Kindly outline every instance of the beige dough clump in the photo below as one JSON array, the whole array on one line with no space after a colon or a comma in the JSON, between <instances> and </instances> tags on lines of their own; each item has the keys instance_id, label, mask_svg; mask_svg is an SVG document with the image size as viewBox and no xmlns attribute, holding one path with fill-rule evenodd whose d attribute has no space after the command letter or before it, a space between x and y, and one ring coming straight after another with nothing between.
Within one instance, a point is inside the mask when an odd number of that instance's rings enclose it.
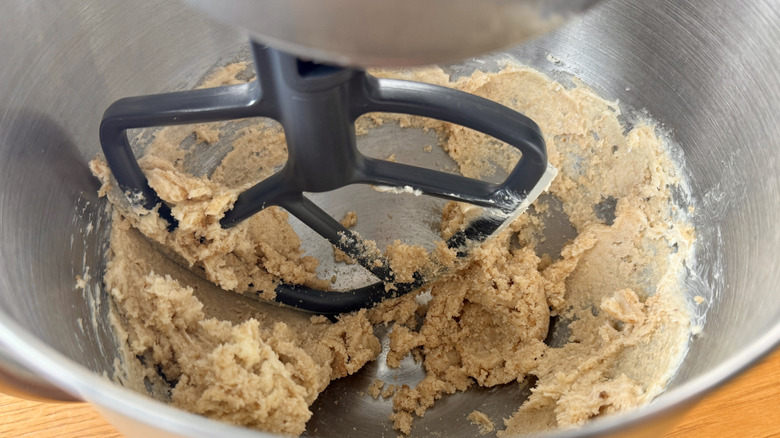
<instances>
[{"instance_id":1,"label":"beige dough clump","mask_svg":"<svg viewBox=\"0 0 780 438\"><path fill-rule=\"evenodd\" d=\"M475 410L470 413L467 418L471 423L479 427L479 431L481 435L485 435L495 430L495 425L486 414Z\"/></svg>"},{"instance_id":2,"label":"beige dough clump","mask_svg":"<svg viewBox=\"0 0 780 438\"><path fill-rule=\"evenodd\" d=\"M380 346L363 311L341 317L337 323L270 306L260 309L239 301L216 307L216 301L224 301L224 292L202 279L193 276L186 270L155 250L152 243L140 237L129 221L117 214L113 218L111 258L104 279L117 308L117 319L131 358L137 357L149 366L145 378L156 378L159 373L172 384L171 402L188 410L232 423L288 434L301 434L311 414L308 407L331 380L354 373L379 353ZM220 314L209 315L216 309L220 309Z\"/></svg>"},{"instance_id":3,"label":"beige dough clump","mask_svg":"<svg viewBox=\"0 0 780 438\"><path fill-rule=\"evenodd\" d=\"M474 252L470 262L430 285L430 300L424 303L413 293L340 318L336 323L271 306L247 305L238 294L232 304L219 288L244 293L256 291L270 299L279 280L326 289L331 281L316 278L317 259L306 257L284 211L271 207L230 230L221 229L218 222L242 190L274 172L286 159L284 135L276 125L255 122L171 127L139 135L137 142L145 145L141 164L153 187L171 206L180 227L170 233L155 212L133 210L112 188L108 167L98 158L91 166L104 185L101 190L116 207L109 264L103 280L115 303L115 327L128 348L128 361L141 360L148 379L164 378L171 386L170 402L191 411L228 422L288 434L301 434L312 414L309 407L331 380L353 373L378 356L381 346L372 329L375 324L392 324L386 366L396 369L410 353L421 362L427 374L418 385L383 390L384 382L377 380L368 393L393 399L395 429L409 434L414 420L446 394L515 382L535 382L531 395L505 423L501 436L578 426L594 417L625 411L649 402L662 391L683 356L691 327L680 279L694 241L693 229L672 203L671 192L682 180L654 126L648 122L628 128L619 122L620 109L581 85L569 89L533 70L508 64L498 73L478 72L453 82L440 69L374 73L437 83L481 95L521 111L539 123L548 146L549 160L560 172L547 194L498 236ZM456 161L462 174L476 178L512 168L519 154L508 146L460 126L408 116L370 114L357 121L359 135L386 123L437 131L441 147ZM392 267L403 280L431 260L423 249L396 241L385 250ZM556 251L548 247L547 220L556 214L565 218L574 234ZM446 240L466 218L465 209L450 203L442 213L442 235ZM236 83L246 64L233 64L205 81L210 85ZM191 171L202 155L221 164L209 175ZM567 337L550 343L551 323L569 327ZM467 417L486 429L495 425L477 410ZM358 217L351 211L342 223L353 226Z\"/></svg>"},{"instance_id":4,"label":"beige dough clump","mask_svg":"<svg viewBox=\"0 0 780 438\"><path fill-rule=\"evenodd\" d=\"M670 193L681 180L653 126L646 122L628 130L618 121L619 109L584 87L566 88L530 69L509 65L497 74L477 72L452 84L440 70L412 71L401 76L454 87L493 99L526 114L540 125L548 147L549 160L561 172L548 191L552 196L535 202L535 214L522 215L508 230L477 252L471 265L433 286L419 331L407 327L416 309L412 297L403 297L407 304L385 303L372 313L372 321L396 321L386 362L393 368L408 353L421 350L426 376L417 386L399 389L394 399L396 429L409 433L414 415L420 416L443 395L465 390L473 385L490 386L532 378L536 381L531 396L507 422L502 436L577 426L596 416L625 411L648 402L660 393L683 355L691 328L679 281L694 238L693 229L671 203ZM479 178L498 166L509 170L518 157L512 149L466 128L409 116L395 116L402 126L436 129L445 139L441 145L458 163L462 174ZM546 241L544 219L556 200L578 234L555 255L538 250ZM544 343L551 315L569 324L569 342L555 348ZM445 209L442 234L445 239L462 220L463 211L452 204ZM612 201L615 215L610 224L599 216L599 206ZM365 118L363 130L377 123L376 119ZM518 238L519 248L512 245L512 237Z\"/></svg>"}]
</instances>

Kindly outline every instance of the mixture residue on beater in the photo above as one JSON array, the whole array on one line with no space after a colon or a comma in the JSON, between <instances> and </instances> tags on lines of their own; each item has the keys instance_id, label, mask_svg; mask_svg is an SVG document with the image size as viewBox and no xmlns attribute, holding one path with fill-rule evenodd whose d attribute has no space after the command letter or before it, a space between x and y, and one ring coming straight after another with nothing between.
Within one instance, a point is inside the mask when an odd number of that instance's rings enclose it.
<instances>
[{"instance_id":1,"label":"mixture residue on beater","mask_svg":"<svg viewBox=\"0 0 780 438\"><path fill-rule=\"evenodd\" d=\"M583 86L568 88L533 70L508 63L497 73L478 72L452 82L441 69L373 73L446 85L489 98L524 113L539 124L547 142L549 159L560 172L545 196L501 234L474 252L468 264L430 285L430 300L422 304L414 293L338 318L337 322L247 300L239 295L229 300L222 289L239 292L261 290L271 299L277 280L327 289L331 279L316 278L317 260L305 255L284 211L274 206L227 230L218 221L243 189L273 172L286 158L284 135L279 128L264 124L176 126L155 130L140 161L152 187L170 205L180 227L169 233L159 216L129 209L111 188L110 171L100 157L90 165L103 184L101 190L115 206L109 260L103 281L114 302L113 324L127 350L126 366L142 372L122 374L126 384L145 392L143 381L161 381L172 389L158 396L184 409L230 423L293 435L302 434L311 415L310 406L331 380L353 374L379 355L381 347L372 327L392 323L386 366L394 368L409 354L423 363L426 375L418 385L393 388L393 427L408 434L414 421L444 395L479 387L535 380L531 395L511 418L501 421L478 412L468 417L505 435L577 426L594 417L625 411L647 403L661 392L685 353L691 326L680 278L694 242L694 230L670 197L681 181L680 172L650 121L627 129L619 120L619 108ZM357 121L360 134L383 122L436 130L445 151L457 162L463 175L478 177L513 157L511 150L478 133L446 123L406 116L372 114ZM555 210L564 212L576 235L556 251L546 250L545 217ZM189 155L219 142L231 144L209 177L188 172ZM203 87L237 83L246 64L230 64L207 80ZM442 213L442 238L448 238L463 211L451 203ZM558 344L545 343L552 320L568 325L569 336ZM427 258L425 251L398 244L390 248L406 261Z\"/></svg>"}]
</instances>

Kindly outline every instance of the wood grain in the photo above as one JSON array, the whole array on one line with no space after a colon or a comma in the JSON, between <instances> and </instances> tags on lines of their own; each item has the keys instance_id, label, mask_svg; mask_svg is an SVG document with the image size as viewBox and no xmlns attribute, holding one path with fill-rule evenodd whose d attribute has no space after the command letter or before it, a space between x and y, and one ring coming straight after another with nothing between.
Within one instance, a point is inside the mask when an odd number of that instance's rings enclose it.
<instances>
[{"instance_id":1,"label":"wood grain","mask_svg":"<svg viewBox=\"0 0 780 438\"><path fill-rule=\"evenodd\" d=\"M750 370L708 396L691 411L684 418L665 438L718 437L749 437L753 438L780 437L780 363L780 349Z\"/></svg>"},{"instance_id":2,"label":"wood grain","mask_svg":"<svg viewBox=\"0 0 780 438\"><path fill-rule=\"evenodd\" d=\"M780 351L777 351L758 365L732 382L710 395L690 412L685 417L673 430L666 434L664 438L708 438L716 436L742 436L754 438L780 437L780 378ZM104 420L87 404L48 404L24 400L0 394L0 437L7 438L27 437L44 438L122 438L121 434Z\"/></svg>"},{"instance_id":3,"label":"wood grain","mask_svg":"<svg viewBox=\"0 0 780 438\"><path fill-rule=\"evenodd\" d=\"M7 438L25 437L46 438L118 438L123 437L115 428L102 419L90 405L85 403L69 404L53 404L28 401L0 394L0 437Z\"/></svg>"}]
</instances>

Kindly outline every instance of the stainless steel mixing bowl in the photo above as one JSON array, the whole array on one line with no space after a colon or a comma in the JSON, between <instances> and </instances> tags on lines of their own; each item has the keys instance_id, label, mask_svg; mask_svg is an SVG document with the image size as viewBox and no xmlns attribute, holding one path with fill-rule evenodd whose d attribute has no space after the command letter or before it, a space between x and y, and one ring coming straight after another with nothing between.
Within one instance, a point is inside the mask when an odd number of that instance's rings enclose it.
<instances>
[{"instance_id":1,"label":"stainless steel mixing bowl","mask_svg":"<svg viewBox=\"0 0 780 438\"><path fill-rule=\"evenodd\" d=\"M183 412L109 382L118 348L106 322L107 298L99 289L108 224L104 202L96 197L97 182L90 175L85 163L98 152L97 130L103 109L116 98L189 86L212 65L233 56L245 43L245 35L172 2L10 0L0 3L0 305L0 375L7 391L19 390L41 397L89 401L128 436L258 437L263 433L231 427ZM571 72L609 99L618 99L625 107L643 110L662 123L683 151L697 208L695 216L700 248L689 289L710 299L702 333L693 339L686 359L664 394L646 408L594 422L580 430L563 432L557 435L655 435L704 394L770 351L780 339L780 250L780 49L780 4L775 0L614 0L601 3L585 16L532 43L508 51L520 60L564 80ZM375 408L368 402L323 406L314 419L330 426L318 430L340 436L377 432L367 428ZM502 399L488 391L445 401L439 410L424 417L432 428L474 434L463 418L465 408ZM84 291L75 288L75 278L88 268L91 278Z\"/></svg>"}]
</instances>

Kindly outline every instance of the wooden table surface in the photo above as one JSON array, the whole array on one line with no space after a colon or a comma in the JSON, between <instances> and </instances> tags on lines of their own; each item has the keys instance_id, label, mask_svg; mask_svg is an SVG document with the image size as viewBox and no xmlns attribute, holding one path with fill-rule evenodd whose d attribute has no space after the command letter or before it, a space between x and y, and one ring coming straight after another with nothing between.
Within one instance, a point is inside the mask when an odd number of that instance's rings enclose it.
<instances>
[{"instance_id":1,"label":"wooden table surface","mask_svg":"<svg viewBox=\"0 0 780 438\"><path fill-rule=\"evenodd\" d=\"M743 437L755 438L780 437L780 351L777 351L751 370L710 395L696 407L671 431L663 438ZM47 404L23 400L0 394L0 438L28 437L43 438L121 438L122 436L87 404Z\"/></svg>"}]
</instances>

